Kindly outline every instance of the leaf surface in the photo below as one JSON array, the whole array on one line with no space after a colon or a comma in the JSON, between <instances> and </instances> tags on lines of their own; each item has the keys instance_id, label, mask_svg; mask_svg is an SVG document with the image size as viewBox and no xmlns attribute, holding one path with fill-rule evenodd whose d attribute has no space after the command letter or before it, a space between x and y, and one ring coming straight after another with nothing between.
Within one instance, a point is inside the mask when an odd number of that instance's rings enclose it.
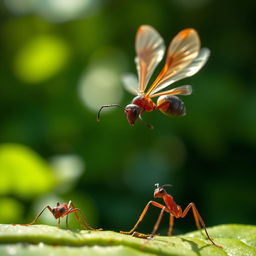
<instances>
[{"instance_id":1,"label":"leaf surface","mask_svg":"<svg viewBox=\"0 0 256 256\"><path fill-rule=\"evenodd\" d=\"M233 224L217 226L208 229L209 235L213 238L215 242L223 246L223 250L212 245L205 237L203 232L197 231L183 235L170 237L164 236L156 236L151 239L143 239L126 235L111 231L89 231L85 230L74 231L62 229L52 226L43 225L23 226L3 225L0 225L0 255L38 255L54 255L59 256L68 255L72 256L81 255L93 255L97 256L106 255L117 255L124 256L128 255L135 256L165 255L182 256L196 256L200 255L205 256L209 255L213 256L217 255L244 256L251 256L256 255L256 226L248 225L237 225Z\"/></svg>"}]
</instances>

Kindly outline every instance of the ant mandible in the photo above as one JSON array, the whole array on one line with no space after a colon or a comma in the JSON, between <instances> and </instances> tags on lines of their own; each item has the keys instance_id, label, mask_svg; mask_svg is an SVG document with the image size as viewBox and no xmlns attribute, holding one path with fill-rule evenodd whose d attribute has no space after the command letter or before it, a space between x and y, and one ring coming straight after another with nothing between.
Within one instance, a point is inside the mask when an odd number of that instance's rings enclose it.
<instances>
[{"instance_id":1,"label":"ant mandible","mask_svg":"<svg viewBox=\"0 0 256 256\"><path fill-rule=\"evenodd\" d=\"M152 205L161 209L160 215L159 216L156 222L152 232L150 236L154 236L155 235L157 231L163 216L164 212L166 212L170 214L169 226L168 232L168 236L172 235L174 220L174 218L184 218L187 214L190 209L192 209L197 228L200 230L202 228L204 229L207 237L211 242L214 245L220 248L222 248L223 247L215 243L208 233L204 222L197 209L194 203L191 202L185 209L183 212L182 208L178 205L176 204L173 198L170 194L169 195L163 187L172 186L168 184L161 186L160 187L158 183L154 185L157 187L154 191L154 198L161 198L164 200L165 206L161 204L154 201L149 201L148 203L142 212L137 222L133 228L128 232L125 232L121 231L121 233L126 234L134 234L139 237L137 232L135 232L135 231L139 224L143 219L150 205Z\"/></svg>"},{"instance_id":2,"label":"ant mandible","mask_svg":"<svg viewBox=\"0 0 256 256\"><path fill-rule=\"evenodd\" d=\"M92 230L102 230L100 229L95 229L91 227L85 218L80 208L75 208L75 206L71 200L70 200L68 204L66 203L57 203L56 207L51 208L49 205L45 206L32 222L28 224L19 224L17 225L25 226L29 226L35 224L36 222L45 210L48 209L52 214L58 221L58 227L60 227L60 218L62 218L66 216L66 228L68 228L68 217L70 213L74 213L77 220L81 226L82 228ZM83 224L78 214L78 210L83 220ZM14 224L12 225L16 225L18 224Z\"/></svg>"}]
</instances>

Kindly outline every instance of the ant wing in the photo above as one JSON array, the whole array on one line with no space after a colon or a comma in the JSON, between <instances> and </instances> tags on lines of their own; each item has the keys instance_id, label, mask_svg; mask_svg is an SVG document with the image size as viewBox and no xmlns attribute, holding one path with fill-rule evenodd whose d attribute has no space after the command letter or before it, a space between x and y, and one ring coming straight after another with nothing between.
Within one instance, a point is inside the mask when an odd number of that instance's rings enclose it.
<instances>
[{"instance_id":1,"label":"ant wing","mask_svg":"<svg viewBox=\"0 0 256 256\"><path fill-rule=\"evenodd\" d=\"M165 88L171 84L184 78L192 76L195 74L204 66L208 59L210 55L210 50L206 48L202 48L199 53L197 57L191 63L181 70L176 74L172 76L171 76L166 80L160 81L157 87L151 92L150 97L157 97L155 96L159 94L157 92Z\"/></svg>"},{"instance_id":2,"label":"ant wing","mask_svg":"<svg viewBox=\"0 0 256 256\"><path fill-rule=\"evenodd\" d=\"M192 92L192 87L189 85L185 85L183 86L177 87L170 90L165 91L151 95L150 97L153 98L153 97L157 97L165 95L190 95Z\"/></svg>"},{"instance_id":3,"label":"ant wing","mask_svg":"<svg viewBox=\"0 0 256 256\"><path fill-rule=\"evenodd\" d=\"M168 81L176 74L183 69L193 61L198 55L200 47L200 41L199 37L197 33L194 29L185 29L178 33L171 42L168 49L167 54L166 61L164 66L162 70L154 82L145 95L145 96L149 96L152 92L159 88L159 86L164 84L166 86L161 86L161 90L162 89L169 85Z\"/></svg>"},{"instance_id":4,"label":"ant wing","mask_svg":"<svg viewBox=\"0 0 256 256\"><path fill-rule=\"evenodd\" d=\"M138 95L138 87L139 83L137 77L132 73L127 73L125 74L121 77L121 78L123 86L127 91L134 95Z\"/></svg>"},{"instance_id":5,"label":"ant wing","mask_svg":"<svg viewBox=\"0 0 256 256\"><path fill-rule=\"evenodd\" d=\"M165 51L165 47L164 42L162 38L158 32L152 27L148 25L143 25L139 27L136 36L135 42L135 46L137 57L136 55L135 61L139 79L138 94L143 94L152 74L156 67L162 59Z\"/></svg>"}]
</instances>

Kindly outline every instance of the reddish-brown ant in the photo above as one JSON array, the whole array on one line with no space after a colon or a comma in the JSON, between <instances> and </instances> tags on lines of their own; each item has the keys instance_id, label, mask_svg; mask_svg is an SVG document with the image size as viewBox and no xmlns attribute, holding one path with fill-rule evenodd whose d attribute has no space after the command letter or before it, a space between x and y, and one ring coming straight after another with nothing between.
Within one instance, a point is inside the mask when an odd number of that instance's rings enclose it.
<instances>
[{"instance_id":1,"label":"reddish-brown ant","mask_svg":"<svg viewBox=\"0 0 256 256\"><path fill-rule=\"evenodd\" d=\"M92 228L86 220L82 212L79 208L75 208L75 206L71 200L70 200L68 204L66 203L57 203L56 207L52 208L48 205L44 207L41 211L31 223L27 224L19 224L20 225L25 226L29 226L35 224L38 219L47 208L58 221L58 227L60 227L60 218L62 218L66 216L66 226L68 229L68 216L70 213L74 213L77 220L81 226L82 228L92 230L101 230ZM77 212L79 211L80 213L81 218L82 216L82 221L80 218ZM13 224L13 225L17 225L17 224ZM83 219L83 224L82 222Z\"/></svg>"},{"instance_id":2,"label":"reddish-brown ant","mask_svg":"<svg viewBox=\"0 0 256 256\"><path fill-rule=\"evenodd\" d=\"M197 228L200 230L202 228L204 229L207 237L211 242L214 245L220 248L223 246L217 245L209 235L205 226L205 224L196 207L194 203L190 203L185 209L183 212L182 209L179 205L178 206L175 202L173 198L170 194L168 194L164 188L164 187L168 186L172 186L168 184L161 186L160 187L158 183L154 185L156 185L156 189L154 191L154 198L161 198L164 200L165 206L154 201L150 201L146 206L142 212L137 222L133 228L128 232L125 232L121 231L121 233L126 234L133 234L135 230L143 219L150 205L152 205L161 209L161 211L156 223L151 234L147 236L149 237L153 237L156 233L157 231L163 216L164 212L166 212L170 214L169 226L168 232L168 236L171 236L173 230L174 218L184 218L187 214L190 209L192 209ZM139 235L134 235L137 236Z\"/></svg>"}]
</instances>

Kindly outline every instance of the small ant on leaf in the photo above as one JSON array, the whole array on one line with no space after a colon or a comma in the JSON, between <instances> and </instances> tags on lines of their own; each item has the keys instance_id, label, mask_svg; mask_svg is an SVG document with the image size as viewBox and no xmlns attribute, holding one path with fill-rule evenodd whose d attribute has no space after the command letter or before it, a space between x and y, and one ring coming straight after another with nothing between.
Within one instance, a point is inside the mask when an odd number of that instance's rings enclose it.
<instances>
[{"instance_id":1,"label":"small ant on leaf","mask_svg":"<svg viewBox=\"0 0 256 256\"><path fill-rule=\"evenodd\" d=\"M128 232L120 231L121 233L130 235L135 233L136 238L137 237L141 237L145 238L145 236L149 237L153 237L156 233L158 229L163 216L164 212L166 212L170 214L170 219L169 223L168 236L172 235L174 220L174 218L184 218L187 214L190 209L192 209L197 228L199 229L203 228L205 232L207 237L211 242L214 245L220 248L223 246L217 245L209 235L205 226L205 224L196 207L194 203L191 202L185 209L183 212L182 208L178 205L176 204L173 198L170 194L169 195L163 187L172 186L168 184L161 186L160 187L158 183L154 185L157 187L154 191L154 198L161 198L164 200L165 206L154 201L149 201L148 203L142 212L137 222L133 228ZM156 222L152 232L151 235L139 236L135 231L139 224L143 219L150 205L152 205L161 209L160 215L159 216Z\"/></svg>"},{"instance_id":2,"label":"small ant on leaf","mask_svg":"<svg viewBox=\"0 0 256 256\"><path fill-rule=\"evenodd\" d=\"M96 230L94 231L103 230L101 229L95 229L91 227L85 218L82 212L79 208L75 208L75 206L71 200L70 200L68 204L66 203L57 203L56 207L52 208L48 205L43 208L42 210L31 223L27 224L12 224L14 225L29 226L35 224L36 222L45 210L48 209L52 214L58 221L58 227L60 227L60 218L62 218L66 216L66 228L68 228L68 217L70 213L74 213L77 220L81 226L83 228L89 230ZM82 216L82 221L77 212L79 211L80 213L81 218Z\"/></svg>"}]
</instances>

